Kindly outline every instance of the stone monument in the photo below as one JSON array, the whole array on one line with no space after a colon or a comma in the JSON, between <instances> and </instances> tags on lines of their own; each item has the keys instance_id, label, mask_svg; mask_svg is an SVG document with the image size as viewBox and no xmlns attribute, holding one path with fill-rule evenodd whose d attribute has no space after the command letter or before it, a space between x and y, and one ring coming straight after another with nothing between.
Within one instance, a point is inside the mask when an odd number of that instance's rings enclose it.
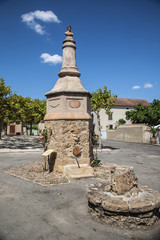
<instances>
[{"instance_id":1,"label":"stone monument","mask_svg":"<svg viewBox=\"0 0 160 240\"><path fill-rule=\"evenodd\" d=\"M92 175L91 167L89 165L92 160L93 156L91 137L92 128L91 107L90 101L91 95L87 90L85 90L80 79L79 78L81 74L78 70L76 63L76 49L75 42L73 38L73 34L71 31L71 26L68 26L65 33L66 37L63 43L63 58L62 67L58 75L59 78L52 90L46 93L45 95L47 98L47 112L44 119L45 121L45 126L48 130L49 136L50 134L47 149L53 149L56 155L54 161L54 166L53 170L60 172L66 172L71 174L72 170L78 168L77 163L75 157L73 153L74 148L79 148L80 152L78 158L77 157L80 166L78 175L83 168L83 173L87 174Z\"/></svg>"}]
</instances>

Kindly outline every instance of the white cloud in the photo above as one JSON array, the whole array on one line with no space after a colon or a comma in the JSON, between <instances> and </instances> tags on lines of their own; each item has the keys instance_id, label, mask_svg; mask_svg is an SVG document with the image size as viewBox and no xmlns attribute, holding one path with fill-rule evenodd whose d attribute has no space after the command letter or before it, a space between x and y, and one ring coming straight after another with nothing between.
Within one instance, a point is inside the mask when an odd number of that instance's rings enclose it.
<instances>
[{"instance_id":1,"label":"white cloud","mask_svg":"<svg viewBox=\"0 0 160 240\"><path fill-rule=\"evenodd\" d=\"M149 83L145 83L144 86L144 88L152 88L153 86L153 85Z\"/></svg>"},{"instance_id":2,"label":"white cloud","mask_svg":"<svg viewBox=\"0 0 160 240\"><path fill-rule=\"evenodd\" d=\"M45 34L44 27L43 27L39 24L35 24L32 26L30 27L35 30L35 31L41 35Z\"/></svg>"},{"instance_id":3,"label":"white cloud","mask_svg":"<svg viewBox=\"0 0 160 240\"><path fill-rule=\"evenodd\" d=\"M52 56L51 55L47 53L42 53L44 54L41 54L40 58L41 58L43 63L48 63L54 65L55 65L62 62L62 56L60 56L56 54Z\"/></svg>"},{"instance_id":4,"label":"white cloud","mask_svg":"<svg viewBox=\"0 0 160 240\"><path fill-rule=\"evenodd\" d=\"M44 22L51 22L60 23L60 21L56 15L51 11L44 11L36 10L36 11L28 13L21 15L22 21L26 23L30 28L34 30L38 33L42 35L45 34L44 26L40 25L36 20L40 20Z\"/></svg>"},{"instance_id":5,"label":"white cloud","mask_svg":"<svg viewBox=\"0 0 160 240\"><path fill-rule=\"evenodd\" d=\"M142 88L141 87L137 85L136 85L131 88L134 90Z\"/></svg>"},{"instance_id":6,"label":"white cloud","mask_svg":"<svg viewBox=\"0 0 160 240\"><path fill-rule=\"evenodd\" d=\"M51 11L45 11L47 12L38 10L34 12L33 13L34 17L42 21L47 22L51 22L60 23L60 21L56 15Z\"/></svg>"}]
</instances>

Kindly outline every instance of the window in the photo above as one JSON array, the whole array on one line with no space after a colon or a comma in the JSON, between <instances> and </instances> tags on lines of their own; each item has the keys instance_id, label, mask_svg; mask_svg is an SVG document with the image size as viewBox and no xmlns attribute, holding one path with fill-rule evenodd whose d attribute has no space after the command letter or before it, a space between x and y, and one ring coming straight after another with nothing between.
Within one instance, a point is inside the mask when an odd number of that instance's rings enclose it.
<instances>
[{"instance_id":1,"label":"window","mask_svg":"<svg viewBox=\"0 0 160 240\"><path fill-rule=\"evenodd\" d=\"M108 114L108 120L113 120L112 113L110 114Z\"/></svg>"},{"instance_id":2,"label":"window","mask_svg":"<svg viewBox=\"0 0 160 240\"><path fill-rule=\"evenodd\" d=\"M113 129L113 125L109 125L109 129Z\"/></svg>"}]
</instances>

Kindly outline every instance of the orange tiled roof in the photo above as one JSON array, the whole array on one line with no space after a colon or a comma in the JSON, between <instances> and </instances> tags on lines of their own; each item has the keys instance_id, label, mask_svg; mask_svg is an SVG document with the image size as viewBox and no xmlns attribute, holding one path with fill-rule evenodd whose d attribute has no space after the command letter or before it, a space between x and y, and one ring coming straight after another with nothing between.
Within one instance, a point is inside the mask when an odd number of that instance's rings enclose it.
<instances>
[{"instance_id":1,"label":"orange tiled roof","mask_svg":"<svg viewBox=\"0 0 160 240\"><path fill-rule=\"evenodd\" d=\"M135 99L121 98L117 98L115 105L116 106L132 106L134 107L138 105L138 104L142 104L144 106L150 106L150 104L147 100L143 99Z\"/></svg>"}]
</instances>

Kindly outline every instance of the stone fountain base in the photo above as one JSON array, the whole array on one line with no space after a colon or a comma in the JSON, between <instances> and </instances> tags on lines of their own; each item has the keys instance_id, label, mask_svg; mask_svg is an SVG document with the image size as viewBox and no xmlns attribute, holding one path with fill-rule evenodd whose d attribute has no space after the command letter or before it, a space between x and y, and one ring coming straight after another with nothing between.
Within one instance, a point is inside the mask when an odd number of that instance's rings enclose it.
<instances>
[{"instance_id":1,"label":"stone fountain base","mask_svg":"<svg viewBox=\"0 0 160 240\"><path fill-rule=\"evenodd\" d=\"M88 200L88 207L89 213L95 217L103 222L110 224L115 224L121 227L127 227L132 229L136 228L142 229L154 224L160 217L159 208L160 210L160 193L151 189L146 186L138 186L137 179L134 174L133 168L123 166L112 169L110 182L103 182L94 184L87 188L86 193Z\"/></svg>"},{"instance_id":2,"label":"stone fountain base","mask_svg":"<svg viewBox=\"0 0 160 240\"><path fill-rule=\"evenodd\" d=\"M50 133L47 150L48 149L53 149L55 153L54 159L53 160L54 164L53 170L56 171L61 172L65 172L65 167L69 165L75 165L77 168L77 164L75 156L73 154L73 149L77 146L80 150L80 155L78 159L80 165L87 164L89 165L93 158L93 151L90 139L90 133L92 129L92 123L89 119L87 120L54 120L46 121L45 124L46 128Z\"/></svg>"}]
</instances>

